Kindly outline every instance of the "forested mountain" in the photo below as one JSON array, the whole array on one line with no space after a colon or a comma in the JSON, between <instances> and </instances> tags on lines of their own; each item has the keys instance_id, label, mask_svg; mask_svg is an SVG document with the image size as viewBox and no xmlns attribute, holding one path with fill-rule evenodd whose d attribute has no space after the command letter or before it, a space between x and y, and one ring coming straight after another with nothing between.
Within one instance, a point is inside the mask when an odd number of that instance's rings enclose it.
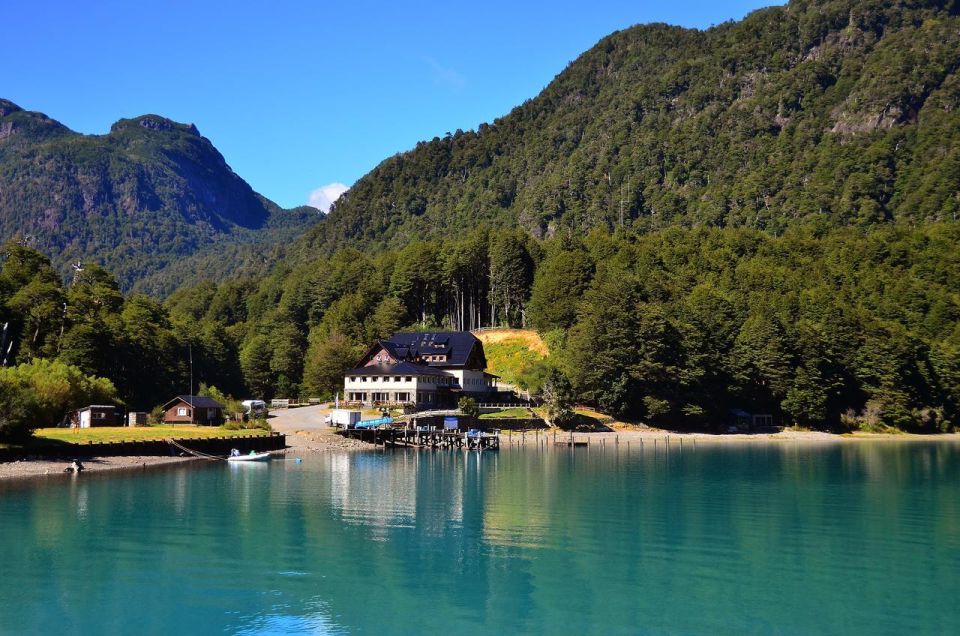
<instances>
[{"instance_id":1,"label":"forested mountain","mask_svg":"<svg viewBox=\"0 0 960 636\"><path fill-rule=\"evenodd\" d=\"M191 349L196 379L239 397L332 395L342 387L342 374L371 341L400 329L470 329L487 326L533 326L549 341L551 355L522 380L533 391L545 385L612 415L664 425L723 429L732 408L773 414L778 423L824 428L934 432L960 429L960 117L960 9L954 2L859 0L797 1L701 32L659 25L634 27L606 38L567 68L542 94L491 125L428 142L387 160L358 182L292 249L260 259L269 272L235 270L234 278L179 287L163 304L140 295L121 296L112 275L94 266L63 283L42 255L13 242L0 253L0 318L8 324L8 365L40 359L107 380L132 408L148 409L184 386ZM166 243L217 263L225 277L236 262L253 262L242 241L221 241L204 257L201 237L259 235L283 216L241 183L196 131L153 116L122 122L100 139L75 135L49 119L6 107L0 120L0 201L8 210L8 182L40 198L30 210L60 210L44 201L71 201L115 247L90 253L115 264L123 283L156 271L139 286L154 290L194 275L195 260L167 265ZM0 405L16 406L23 389L0 377ZM158 220L163 236L125 216L126 206ZM59 265L80 257L78 243L53 250ZM31 190L27 183L58 171L75 176ZM25 219L56 230L56 212ZM133 266L142 248L154 269ZM218 167L201 180L196 166ZM15 377L40 374L31 366Z\"/></svg>"},{"instance_id":2,"label":"forested mountain","mask_svg":"<svg viewBox=\"0 0 960 636\"><path fill-rule=\"evenodd\" d=\"M462 231L482 221L519 226L540 238L565 228L629 227L644 231L673 226L746 227L778 232L795 222L821 216L834 225L864 225L901 218L914 221L953 220L960 209L960 76L960 7L952 0L792 0L787 6L758 10L742 20L701 31L662 25L636 26L610 35L569 65L540 95L473 133L457 131L385 160L336 203L326 223L313 229L302 247L334 249L346 239L365 245L401 245L417 238Z\"/></svg>"},{"instance_id":3,"label":"forested mountain","mask_svg":"<svg viewBox=\"0 0 960 636\"><path fill-rule=\"evenodd\" d=\"M153 115L117 121L106 135L80 135L42 114L26 111L0 98L0 240L16 238L24 244L49 254L58 270L65 274L73 261L99 261L116 275L122 288L164 293L187 281L194 283L200 278L222 279L239 271L262 272L283 254L275 246L320 219L315 209L307 208L285 211L258 194L230 169L218 151L196 128Z\"/></svg>"}]
</instances>

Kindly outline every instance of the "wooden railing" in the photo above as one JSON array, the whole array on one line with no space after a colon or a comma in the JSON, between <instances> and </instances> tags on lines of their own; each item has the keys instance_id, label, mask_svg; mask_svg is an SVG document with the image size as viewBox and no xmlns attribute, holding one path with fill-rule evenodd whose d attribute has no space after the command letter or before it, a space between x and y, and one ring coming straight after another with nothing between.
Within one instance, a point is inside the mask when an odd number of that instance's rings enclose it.
<instances>
[{"instance_id":1,"label":"wooden railing","mask_svg":"<svg viewBox=\"0 0 960 636\"><path fill-rule=\"evenodd\" d=\"M478 403L477 407L482 409L487 408L499 409L522 408L529 408L533 406L532 402L518 401L519 402L505 403Z\"/></svg>"}]
</instances>

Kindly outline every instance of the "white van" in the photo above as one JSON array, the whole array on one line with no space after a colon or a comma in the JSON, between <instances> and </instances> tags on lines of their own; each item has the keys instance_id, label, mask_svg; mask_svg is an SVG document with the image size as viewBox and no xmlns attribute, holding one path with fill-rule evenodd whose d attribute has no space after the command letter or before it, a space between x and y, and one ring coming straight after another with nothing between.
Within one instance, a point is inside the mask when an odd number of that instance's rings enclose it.
<instances>
[{"instance_id":1,"label":"white van","mask_svg":"<svg viewBox=\"0 0 960 636\"><path fill-rule=\"evenodd\" d=\"M244 408L245 412L249 417L254 418L265 417L268 411L266 403L262 400L243 400L241 403Z\"/></svg>"}]
</instances>

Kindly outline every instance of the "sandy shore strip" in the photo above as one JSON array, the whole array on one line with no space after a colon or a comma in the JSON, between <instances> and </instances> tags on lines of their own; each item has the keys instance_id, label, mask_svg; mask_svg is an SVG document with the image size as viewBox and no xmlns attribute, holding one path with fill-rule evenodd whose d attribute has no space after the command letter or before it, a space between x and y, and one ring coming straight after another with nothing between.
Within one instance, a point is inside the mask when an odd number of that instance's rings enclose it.
<instances>
[{"instance_id":1,"label":"sandy shore strip","mask_svg":"<svg viewBox=\"0 0 960 636\"><path fill-rule=\"evenodd\" d=\"M826 443L839 443L873 441L919 441L960 442L960 433L921 435L901 433L880 434L862 433L838 434L828 432L787 430L774 433L760 433L756 434L736 433L672 432L658 429L624 429L605 432L574 432L554 430L528 431L524 433L509 431L501 431L501 443L505 446L537 445L574 442L602 446L654 444L709 443L789 442Z\"/></svg>"},{"instance_id":2,"label":"sandy shore strip","mask_svg":"<svg viewBox=\"0 0 960 636\"><path fill-rule=\"evenodd\" d=\"M100 457L88 457L78 456L84 467L84 473L97 473L109 471L143 469L160 466L165 466L198 460L192 457L130 456ZM24 478L42 476L71 475L65 469L71 465L72 461L64 459L25 459L21 460L0 463L0 480Z\"/></svg>"}]
</instances>

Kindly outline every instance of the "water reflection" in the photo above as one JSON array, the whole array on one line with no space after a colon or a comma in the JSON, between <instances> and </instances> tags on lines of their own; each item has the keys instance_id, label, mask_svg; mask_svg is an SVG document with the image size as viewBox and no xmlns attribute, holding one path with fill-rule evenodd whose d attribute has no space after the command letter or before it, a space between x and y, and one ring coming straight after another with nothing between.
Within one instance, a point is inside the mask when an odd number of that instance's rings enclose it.
<instances>
[{"instance_id":1,"label":"water reflection","mask_svg":"<svg viewBox=\"0 0 960 636\"><path fill-rule=\"evenodd\" d=\"M331 470L331 506L340 513L342 519L348 523L363 524L374 530L395 527L410 527L416 517L416 465L406 455L389 462L382 456L374 454L353 454L342 457ZM375 532L373 536L382 540L387 536L381 532Z\"/></svg>"},{"instance_id":2,"label":"water reflection","mask_svg":"<svg viewBox=\"0 0 960 636\"><path fill-rule=\"evenodd\" d=\"M77 631L173 631L190 624L192 631L337 633L342 631L477 632L795 631L958 632L960 620L949 608L960 578L960 451L950 443L832 443L821 445L758 442L675 447L503 450L499 453L420 452L333 454L235 468L205 465L129 476L87 477L42 484L0 484L0 562L1 632L48 632L68 624Z\"/></svg>"},{"instance_id":3,"label":"water reflection","mask_svg":"<svg viewBox=\"0 0 960 636\"><path fill-rule=\"evenodd\" d=\"M362 524L372 530L407 527L417 527L426 532L439 535L449 527L463 523L465 490L473 475L479 471L480 454L436 453L410 450L389 455L364 453L335 456L329 460L330 474L330 505L343 521L353 524ZM373 536L379 539L386 539L388 534L376 531Z\"/></svg>"}]
</instances>

